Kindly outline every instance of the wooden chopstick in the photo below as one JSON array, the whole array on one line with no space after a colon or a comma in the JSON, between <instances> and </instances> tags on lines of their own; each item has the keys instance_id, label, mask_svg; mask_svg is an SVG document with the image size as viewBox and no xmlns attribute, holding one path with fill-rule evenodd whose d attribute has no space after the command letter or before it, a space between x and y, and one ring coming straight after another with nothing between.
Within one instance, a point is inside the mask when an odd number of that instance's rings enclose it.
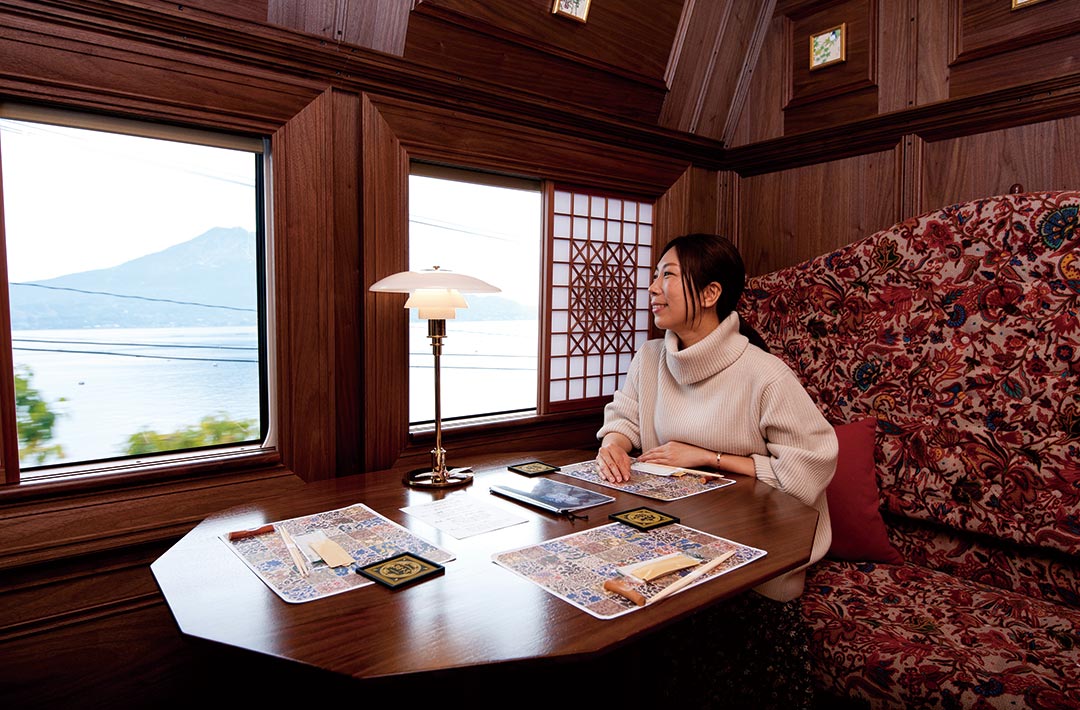
<instances>
[{"instance_id":1,"label":"wooden chopstick","mask_svg":"<svg viewBox=\"0 0 1080 710\"><path fill-rule=\"evenodd\" d=\"M279 527L279 532L292 559L302 577L306 577L311 573L311 568L303 554L299 549L289 533L283 527Z\"/></svg>"},{"instance_id":2,"label":"wooden chopstick","mask_svg":"<svg viewBox=\"0 0 1080 710\"><path fill-rule=\"evenodd\" d=\"M647 600L646 604L652 604L686 587L702 576L711 571L735 554L735 549L722 554L711 560L662 590L657 594Z\"/></svg>"}]
</instances>

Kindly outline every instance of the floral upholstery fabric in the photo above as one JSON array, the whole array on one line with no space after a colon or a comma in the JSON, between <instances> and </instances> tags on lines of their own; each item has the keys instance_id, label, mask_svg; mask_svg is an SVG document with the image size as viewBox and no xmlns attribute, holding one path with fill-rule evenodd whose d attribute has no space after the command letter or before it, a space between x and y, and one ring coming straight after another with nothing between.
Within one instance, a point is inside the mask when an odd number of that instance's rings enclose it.
<instances>
[{"instance_id":1,"label":"floral upholstery fabric","mask_svg":"<svg viewBox=\"0 0 1080 710\"><path fill-rule=\"evenodd\" d=\"M865 701L870 708L1080 708L1080 610L977 584L910 564L896 565L826 561L815 566L808 576L803 608L813 630L811 649L816 685L835 696Z\"/></svg>"},{"instance_id":2,"label":"floral upholstery fabric","mask_svg":"<svg viewBox=\"0 0 1080 710\"><path fill-rule=\"evenodd\" d=\"M829 254L749 281L739 312L791 366L834 425L872 414L879 419L878 483L887 512L1020 543L1080 554L1080 191L996 197L958 205L906 221Z\"/></svg>"},{"instance_id":3,"label":"floral upholstery fabric","mask_svg":"<svg viewBox=\"0 0 1080 710\"><path fill-rule=\"evenodd\" d=\"M889 537L905 558L903 566L823 560L810 569L802 608L811 628L817 683L832 694L867 701L871 707L1080 707L1080 380L1080 191L994 197L957 205L910 219L831 253L749 281L739 311L793 369L833 425L874 415L879 421L875 456L877 481Z\"/></svg>"}]
</instances>

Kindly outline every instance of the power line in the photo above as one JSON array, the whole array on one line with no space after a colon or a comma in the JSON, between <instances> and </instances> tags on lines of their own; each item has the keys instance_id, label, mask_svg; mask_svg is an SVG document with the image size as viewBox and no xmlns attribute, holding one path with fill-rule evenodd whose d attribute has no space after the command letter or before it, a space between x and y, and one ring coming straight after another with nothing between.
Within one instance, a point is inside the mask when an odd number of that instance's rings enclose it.
<instances>
[{"instance_id":1,"label":"power line","mask_svg":"<svg viewBox=\"0 0 1080 710\"><path fill-rule=\"evenodd\" d=\"M60 344L121 346L138 347L177 348L223 350L258 350L257 346L198 345L189 345L158 343L141 343L106 341L68 340L13 338L12 342L26 342Z\"/></svg>"},{"instance_id":2,"label":"power line","mask_svg":"<svg viewBox=\"0 0 1080 710\"><path fill-rule=\"evenodd\" d=\"M75 350L17 347L13 347L12 350L23 351L46 352L66 354L93 354L111 356L150 359L216 362L237 363L258 363L258 359L232 359L171 356L112 352L107 351Z\"/></svg>"},{"instance_id":3,"label":"power line","mask_svg":"<svg viewBox=\"0 0 1080 710\"><path fill-rule=\"evenodd\" d=\"M9 282L9 285L41 288L49 290L67 291L93 295L103 295L127 299L195 306L208 308L229 310L245 312L258 312L253 308L244 308L169 299L119 294L109 292L88 290L66 287L49 286L42 284L23 282Z\"/></svg>"}]
</instances>

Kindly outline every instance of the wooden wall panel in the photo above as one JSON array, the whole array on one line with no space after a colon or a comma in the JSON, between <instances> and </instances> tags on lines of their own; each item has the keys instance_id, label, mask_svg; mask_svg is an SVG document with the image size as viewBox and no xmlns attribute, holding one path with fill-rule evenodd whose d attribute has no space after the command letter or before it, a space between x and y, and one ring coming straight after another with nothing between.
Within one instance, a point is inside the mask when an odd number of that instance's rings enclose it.
<instances>
[{"instance_id":1,"label":"wooden wall panel","mask_svg":"<svg viewBox=\"0 0 1080 710\"><path fill-rule=\"evenodd\" d=\"M721 233L720 214L721 198L718 172L691 167L675 182L667 192L656 200L654 208L654 242L658 248L680 235L694 232Z\"/></svg>"},{"instance_id":2,"label":"wooden wall panel","mask_svg":"<svg viewBox=\"0 0 1080 710\"><path fill-rule=\"evenodd\" d=\"M955 0L958 7L956 18L958 25L955 32L956 42L953 62L961 62L1039 44L1080 32L1080 0L1055 0L1051 2L1037 2L1013 8L1012 3L999 0Z\"/></svg>"},{"instance_id":3,"label":"wooden wall panel","mask_svg":"<svg viewBox=\"0 0 1080 710\"><path fill-rule=\"evenodd\" d=\"M403 57L417 63L471 78L492 85L525 92L565 105L572 104L655 125L663 102L665 87L662 80L629 76L608 67L582 63L575 57L551 53L510 38L482 33L432 14L425 14L417 10L411 17ZM576 30L571 21L553 16L550 20L569 33Z\"/></svg>"},{"instance_id":4,"label":"wooden wall panel","mask_svg":"<svg viewBox=\"0 0 1080 710\"><path fill-rule=\"evenodd\" d=\"M281 426L279 440L283 463L309 481L360 472L360 375L357 368L361 326L360 320L359 173L361 161L358 151L359 97L329 89L274 134L274 230L278 332L278 361L282 375L278 378L277 391Z\"/></svg>"},{"instance_id":5,"label":"wooden wall panel","mask_svg":"<svg viewBox=\"0 0 1080 710\"><path fill-rule=\"evenodd\" d=\"M451 22L476 29L492 36L500 35L524 46L531 46L549 54L567 56L576 61L627 76L636 76L656 82L663 79L684 3L691 0L621 0L617 2L592 2L586 24L551 14L552 0L517 0L505 3L493 3L488 0L419 0L414 15L440 16ZM734 0L709 0L712 4L730 3Z\"/></svg>"},{"instance_id":6,"label":"wooden wall panel","mask_svg":"<svg viewBox=\"0 0 1080 710\"><path fill-rule=\"evenodd\" d=\"M789 20L782 15L775 15L767 27L758 58L741 109L733 119L736 125L728 143L732 146L742 146L782 137L784 133L784 116L783 107L790 97L790 88L785 78L790 61L790 48L787 38Z\"/></svg>"},{"instance_id":7,"label":"wooden wall panel","mask_svg":"<svg viewBox=\"0 0 1080 710\"><path fill-rule=\"evenodd\" d=\"M852 122L878 114L877 66L878 26L877 22L878 0L846 0L807 11L802 9L790 15L791 51L790 57L791 97L785 107L785 135ZM811 71L809 55L810 36L844 23L846 35L846 61Z\"/></svg>"},{"instance_id":8,"label":"wooden wall panel","mask_svg":"<svg viewBox=\"0 0 1080 710\"><path fill-rule=\"evenodd\" d=\"M475 115L427 106L422 112L411 104L374 97L379 112L411 157L427 159L459 166L489 169L513 175L554 180L580 186L599 186L637 196L654 197L668 188L688 167L690 159L662 154L633 145L606 145L587 138L566 134L551 127L512 125L496 117Z\"/></svg>"},{"instance_id":9,"label":"wooden wall panel","mask_svg":"<svg viewBox=\"0 0 1080 710\"><path fill-rule=\"evenodd\" d=\"M661 125L720 140L734 132L734 123L744 100L772 12L774 0L756 0L752 2L696 2L689 0L686 6L686 16L672 53L673 66L669 66L670 86L659 121Z\"/></svg>"},{"instance_id":10,"label":"wooden wall panel","mask_svg":"<svg viewBox=\"0 0 1080 710\"><path fill-rule=\"evenodd\" d=\"M921 106L948 99L948 64L950 56L951 37L947 29L953 26L955 5L937 0L916 0L916 39L914 60L910 62L917 66L916 93L915 104Z\"/></svg>"},{"instance_id":11,"label":"wooden wall panel","mask_svg":"<svg viewBox=\"0 0 1080 710\"><path fill-rule=\"evenodd\" d=\"M739 189L740 248L750 275L770 272L831 251L893 224L897 221L898 167L896 151L887 151L742 179Z\"/></svg>"},{"instance_id":12,"label":"wooden wall panel","mask_svg":"<svg viewBox=\"0 0 1080 710\"><path fill-rule=\"evenodd\" d=\"M412 0L268 0L268 8L262 17L255 19L323 37L332 41L363 47L400 56L403 52Z\"/></svg>"},{"instance_id":13,"label":"wooden wall panel","mask_svg":"<svg viewBox=\"0 0 1080 710\"><path fill-rule=\"evenodd\" d=\"M364 369L362 398L363 412L360 433L364 439L364 467L370 471L391 467L406 446L408 435L408 370L400 365L408 362L408 336L403 294L374 294L367 289L379 279L408 269L408 157L394 133L377 108L365 96L361 116L361 148L363 164L362 210L363 290L360 296L364 307L363 340L360 354Z\"/></svg>"},{"instance_id":14,"label":"wooden wall panel","mask_svg":"<svg viewBox=\"0 0 1080 710\"><path fill-rule=\"evenodd\" d=\"M909 58L917 57L917 17L916 0L878 2L878 27L875 31L878 38L876 64L878 68L878 113L882 114L906 109L914 106L918 61L898 61L898 57Z\"/></svg>"},{"instance_id":15,"label":"wooden wall panel","mask_svg":"<svg viewBox=\"0 0 1080 710\"><path fill-rule=\"evenodd\" d=\"M946 140L926 143L924 147L924 171L922 177L922 204L928 209L987 196L1007 194L1013 184L1020 183L1026 191L1076 189L1080 183L1080 117L1067 118Z\"/></svg>"}]
</instances>

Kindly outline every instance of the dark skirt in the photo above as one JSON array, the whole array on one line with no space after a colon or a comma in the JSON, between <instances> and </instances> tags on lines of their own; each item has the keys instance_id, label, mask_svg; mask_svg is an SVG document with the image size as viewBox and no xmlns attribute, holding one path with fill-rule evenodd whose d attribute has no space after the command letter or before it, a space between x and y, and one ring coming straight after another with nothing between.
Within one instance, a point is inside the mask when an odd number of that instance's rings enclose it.
<instances>
[{"instance_id":1,"label":"dark skirt","mask_svg":"<svg viewBox=\"0 0 1080 710\"><path fill-rule=\"evenodd\" d=\"M694 708L737 708L797 710L814 706L807 627L801 617L800 599L784 603L774 601L752 591L702 610L616 650L597 662L595 681L605 676L620 689L619 699L640 703L662 703L667 707Z\"/></svg>"}]
</instances>

